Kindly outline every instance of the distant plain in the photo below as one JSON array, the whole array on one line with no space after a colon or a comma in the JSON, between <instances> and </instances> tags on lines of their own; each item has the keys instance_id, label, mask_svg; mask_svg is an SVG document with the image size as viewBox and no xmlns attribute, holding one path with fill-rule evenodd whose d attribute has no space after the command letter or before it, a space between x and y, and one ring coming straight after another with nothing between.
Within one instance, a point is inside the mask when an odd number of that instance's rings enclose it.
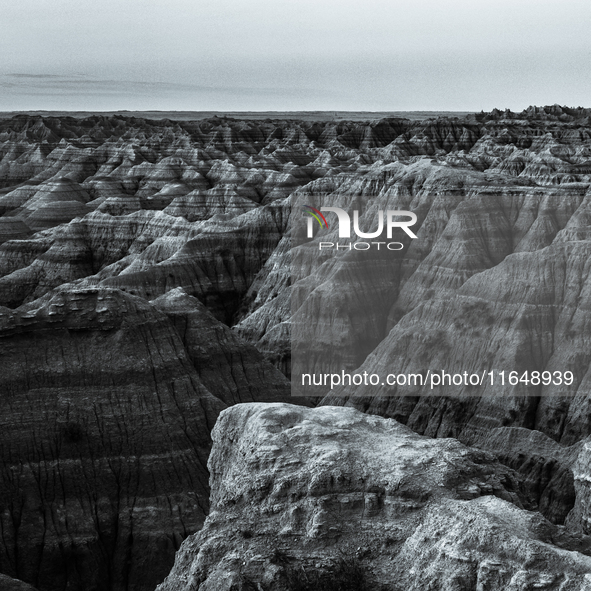
<instances>
[{"instance_id":1,"label":"distant plain","mask_svg":"<svg viewBox=\"0 0 591 591\"><path fill-rule=\"evenodd\" d=\"M284 119L310 121L318 121L335 120L358 121L377 120L390 117L405 118L411 120L418 120L441 117L463 117L471 113L470 111L379 111L375 112L367 111L211 111L158 111L22 111L0 112L0 118L8 118L18 115L40 116L47 117L60 117L69 116L79 118L83 118L96 115L109 116L115 115L158 120L165 119L178 121L199 120L215 117L226 117L234 119L263 120L268 119Z\"/></svg>"}]
</instances>

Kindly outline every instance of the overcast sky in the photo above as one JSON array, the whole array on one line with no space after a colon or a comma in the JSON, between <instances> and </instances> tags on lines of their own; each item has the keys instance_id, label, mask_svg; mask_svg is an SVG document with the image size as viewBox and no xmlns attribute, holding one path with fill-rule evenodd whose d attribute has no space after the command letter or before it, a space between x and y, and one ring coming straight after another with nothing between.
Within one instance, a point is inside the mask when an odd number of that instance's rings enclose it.
<instances>
[{"instance_id":1,"label":"overcast sky","mask_svg":"<svg viewBox=\"0 0 591 591\"><path fill-rule=\"evenodd\" d=\"M329 0L101 0L22 0L2 2L0 13L0 110L325 110L489 110L495 107L520 110L531 104L560 104L591 107L591 2L587 0L436 0L383 1Z\"/></svg>"}]
</instances>

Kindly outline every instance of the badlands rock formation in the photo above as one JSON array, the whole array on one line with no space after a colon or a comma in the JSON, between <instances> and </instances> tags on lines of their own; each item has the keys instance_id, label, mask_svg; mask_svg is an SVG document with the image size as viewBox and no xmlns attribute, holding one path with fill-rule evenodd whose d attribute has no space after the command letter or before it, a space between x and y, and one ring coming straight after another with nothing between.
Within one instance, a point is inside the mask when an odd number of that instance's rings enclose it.
<instances>
[{"instance_id":1,"label":"badlands rock formation","mask_svg":"<svg viewBox=\"0 0 591 591\"><path fill-rule=\"evenodd\" d=\"M5 575L0 575L0 588L4 591L36 591L33 587L21 581L12 578Z\"/></svg>"},{"instance_id":2,"label":"badlands rock formation","mask_svg":"<svg viewBox=\"0 0 591 591\"><path fill-rule=\"evenodd\" d=\"M591 228L591 111L554 106L421 121L392 118L373 122L209 119L198 121L155 121L115 115L84 118L19 116L0 120L0 526L0 572L44 590L152 591L167 575L181 542L200 528L208 514L210 433L220 411L234 403L288 400L292 357L291 335L309 318L304 341L315 371L402 371L569 370L576 376L572 386L452 388L438 392L376 386L319 391L325 405L349 407L393 419L417 433L436 438L431 454L450 436L481 452L499 497L469 500L445 483L438 488L437 515L422 507L415 512L453 538L450 545L460 544L471 515L481 524L498 524L506 547L482 529L486 541L476 562L506 563L518 589L523 576L541 585L543 578L520 552L498 555L518 539L549 544L541 553L579 585L582 562L561 555L536 528L548 519L554 540L589 533L587 437L591 436L590 387L589 267ZM303 204L361 210L361 227L372 230L378 209L412 210L417 216L417 240L404 239L400 253L368 252L359 258L346 251L318 253L316 240L336 240L334 221L312 241L293 247ZM416 539L421 551L393 542L391 556L413 562L417 578L428 571L425 544ZM432 563L451 590L456 571L443 555ZM339 563L336 555L319 553L319 577ZM292 568L316 577L302 550ZM415 540L417 520L405 520L405 540ZM459 463L458 480L478 469ZM426 441L397 426L419 448ZM200 561L218 570L215 556ZM344 516L334 527L352 526ZM412 588L412 573L402 583ZM355 531L344 536L354 545Z\"/></svg>"},{"instance_id":3,"label":"badlands rock formation","mask_svg":"<svg viewBox=\"0 0 591 591\"><path fill-rule=\"evenodd\" d=\"M529 500L522 493L517 475L497 461L492 454L469 448L452 439L423 438L394 420L370 416L349 408L325 406L310 410L287 404L242 404L223 411L213 431L214 444L209 461L211 477L211 511L202 530L183 542L171 573L157 591L219 591L262 589L268 591L298 589L378 589L389 590L450 589L465 590L588 589L591 578L591 537L569 534L564 527L553 525L538 513L526 510Z\"/></svg>"},{"instance_id":4,"label":"badlands rock formation","mask_svg":"<svg viewBox=\"0 0 591 591\"><path fill-rule=\"evenodd\" d=\"M144 299L110 288L62 288L16 310L0 309L0 354L2 361L2 426L0 440L3 457L0 488L2 501L0 560L3 570L46 589L64 588L137 589L154 587L169 571L174 553L184 537L200 528L208 509L207 460L210 444L209 433L221 409L237 401L276 400L286 397L286 379L253 348L220 323L199 302L178 288L150 304Z\"/></svg>"},{"instance_id":5,"label":"badlands rock formation","mask_svg":"<svg viewBox=\"0 0 591 591\"><path fill-rule=\"evenodd\" d=\"M2 360L2 417L1 446L3 457L0 491L3 504L1 561L3 570L46 589L122 586L138 587L154 585L170 566L170 557L184 536L200 527L207 512L207 476L205 465L209 450L209 431L224 403L209 392L199 378L179 336L166 315L140 298L109 289L71 289L46 296L15 311L4 309L0 319L0 344Z\"/></svg>"}]
</instances>

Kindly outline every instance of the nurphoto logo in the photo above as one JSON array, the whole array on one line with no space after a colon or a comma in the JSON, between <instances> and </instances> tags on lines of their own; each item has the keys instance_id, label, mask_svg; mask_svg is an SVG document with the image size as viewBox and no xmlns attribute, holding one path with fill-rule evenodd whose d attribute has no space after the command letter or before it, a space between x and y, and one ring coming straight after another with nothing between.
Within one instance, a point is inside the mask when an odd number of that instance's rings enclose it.
<instances>
[{"instance_id":1,"label":"nurphoto logo","mask_svg":"<svg viewBox=\"0 0 591 591\"><path fill-rule=\"evenodd\" d=\"M353 210L353 232L357 237L365 239L372 239L380 237L384 230L384 219L385 221L387 238L392 240L393 228L400 228L412 239L418 238L410 228L417 223L417 216L412 212L404 210L387 210L385 217L382 209L378 213L378 228L374 231L364 232L359 229L359 210ZM314 219L318 222L320 229L329 229L328 223L322 212L331 212L337 214L338 224L338 238L351 238L351 218L345 210L339 207L321 207L320 210L308 205L303 206L304 213L309 215L307 225L307 238L314 238ZM405 246L400 242L368 242L358 241L353 243L342 244L331 242L319 242L319 250L330 249L368 250L374 246L379 250L384 244L388 250L402 250ZM410 218L405 220L395 219L396 218Z\"/></svg>"}]
</instances>

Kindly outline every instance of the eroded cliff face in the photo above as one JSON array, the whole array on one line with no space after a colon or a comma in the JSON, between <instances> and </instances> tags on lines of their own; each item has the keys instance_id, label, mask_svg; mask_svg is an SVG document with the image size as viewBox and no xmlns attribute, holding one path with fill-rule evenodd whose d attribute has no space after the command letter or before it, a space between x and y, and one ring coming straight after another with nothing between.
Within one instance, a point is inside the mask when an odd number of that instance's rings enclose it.
<instances>
[{"instance_id":1,"label":"eroded cliff face","mask_svg":"<svg viewBox=\"0 0 591 591\"><path fill-rule=\"evenodd\" d=\"M591 537L568 534L565 528L551 524L538 513L524 509L532 504L517 474L497 461L492 454L462 445L454 439L423 438L394 420L367 415L350 408L328 406L310 409L284 404L240 404L222 412L213 432L214 443L209 462L211 477L211 510L202 531L183 542L171 573L158 591L263 589L267 591L295 589L486 589L490 591L512 589L587 589L591 575Z\"/></svg>"},{"instance_id":2,"label":"eroded cliff face","mask_svg":"<svg viewBox=\"0 0 591 591\"><path fill-rule=\"evenodd\" d=\"M291 365L291 295L301 316L325 309L308 344L319 371L367 369L379 373L433 367L467 370L527 367L571 369L576 375L575 395L563 396L557 388L531 391L518 386L500 401L487 389L465 401L378 389L334 392L323 401L394 419L419 433L438 438L452 437L486 451L480 457L494 482L483 500L465 498L452 485L438 483L435 514L421 506L401 526L392 514L380 512L386 522L404 529L404 559L415 565L415 576L436 577L423 562L426 555L449 580L473 576L473 562L456 572L434 537L413 554L418 514L454 546L465 548L471 515L482 524L483 547L477 572L491 555L491 579L520 587L523 576L543 585L543 576L516 550L498 558L490 531L502 532L508 549L518 538L539 548L538 521L519 507L536 508L550 521L586 533L588 520L584 449L589 434L589 238L591 234L591 113L554 106L515 113L494 111L459 119L387 119L377 122L245 121L217 118L195 122L152 121L114 116L82 119L21 116L0 121L0 357L1 452L0 571L35 585L42 591L65 588L152 591L167 573L180 542L201 527L207 514L209 434L221 409L239 402L287 400ZM401 209L417 213L417 235L395 258L372 252L362 265L346 252L319 254L308 245L290 248L290 215L301 204L355 207L363 202L361 225L371 229L376 210ZM566 567L550 548L548 559L580 585L578 559ZM440 453L469 449L447 440L429 443ZM315 576L302 548L292 566ZM316 276L314 283L290 273L294 267ZM477 474L480 460L466 460L467 474ZM344 495L374 492L343 484ZM398 425L413 446L428 445ZM363 342L356 357L347 356L353 340ZM344 530L357 507L336 520ZM351 530L342 537L349 545L362 531ZM318 572L338 566L336 554ZM298 525L301 539L317 540ZM518 526L507 530L505 514ZM413 588L411 570L403 586ZM363 312L364 324L350 321ZM296 489L307 498L308 484ZM332 229L319 234L330 241Z\"/></svg>"},{"instance_id":3,"label":"eroded cliff face","mask_svg":"<svg viewBox=\"0 0 591 591\"><path fill-rule=\"evenodd\" d=\"M167 317L142 299L115 290L84 289L59 292L0 316L0 345L2 360L2 426L0 438L3 459L0 489L2 501L0 562L4 571L49 590L70 587L95 589L138 588L153 586L170 566L170 557L185 535L200 528L207 512L208 487L205 466L210 446L209 431L224 403L205 389L178 336Z\"/></svg>"},{"instance_id":4,"label":"eroded cliff face","mask_svg":"<svg viewBox=\"0 0 591 591\"><path fill-rule=\"evenodd\" d=\"M0 444L3 459L0 482L2 544L0 548L1 570L35 584L42 589L152 589L169 572L175 551L186 536L200 528L208 511L208 476L206 464L210 446L210 432L221 409L237 401L285 399L288 385L283 375L209 313L204 306L179 288L151 303L113 288L62 288L14 311L4 308L0 312L0 338L2 409Z\"/></svg>"}]
</instances>

